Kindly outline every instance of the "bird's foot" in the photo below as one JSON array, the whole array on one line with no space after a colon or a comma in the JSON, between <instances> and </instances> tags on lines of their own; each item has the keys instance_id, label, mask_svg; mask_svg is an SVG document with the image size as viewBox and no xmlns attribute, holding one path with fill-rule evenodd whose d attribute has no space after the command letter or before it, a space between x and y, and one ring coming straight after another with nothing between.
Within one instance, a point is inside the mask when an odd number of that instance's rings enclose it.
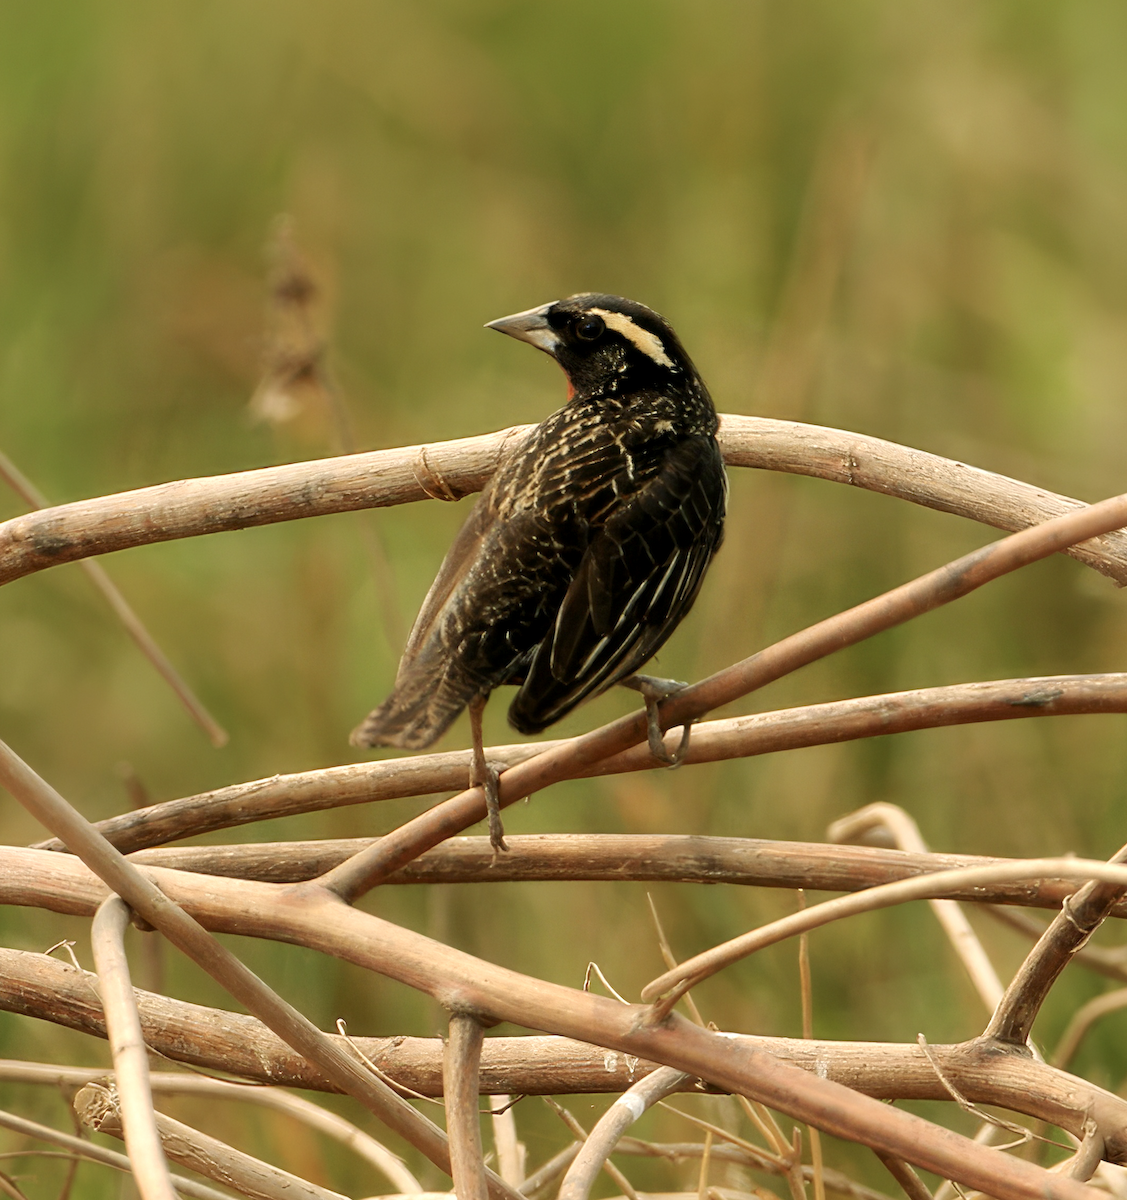
<instances>
[{"instance_id":1,"label":"bird's foot","mask_svg":"<svg viewBox=\"0 0 1127 1200\"><path fill-rule=\"evenodd\" d=\"M497 766L483 758L471 764L469 783L471 787L481 787L484 793L488 819L489 838L495 861L500 852L508 852L508 847L504 840L504 830L501 818L499 790L500 771ZM507 764L499 764L502 768Z\"/></svg>"},{"instance_id":2,"label":"bird's foot","mask_svg":"<svg viewBox=\"0 0 1127 1200\"><path fill-rule=\"evenodd\" d=\"M620 681L622 685L640 692L645 702L647 718L648 745L652 756L672 769L681 766L690 743L692 721L683 725L680 743L672 755L666 750L663 730L660 723L659 703L689 686L686 682L640 674L635 674Z\"/></svg>"}]
</instances>

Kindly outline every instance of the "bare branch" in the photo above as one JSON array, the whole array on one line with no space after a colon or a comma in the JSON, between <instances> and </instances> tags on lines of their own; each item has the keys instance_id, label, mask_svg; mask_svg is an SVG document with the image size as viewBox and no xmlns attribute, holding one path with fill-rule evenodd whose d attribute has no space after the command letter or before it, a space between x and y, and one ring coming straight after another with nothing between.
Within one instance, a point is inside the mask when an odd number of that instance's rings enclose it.
<instances>
[{"instance_id":1,"label":"bare branch","mask_svg":"<svg viewBox=\"0 0 1127 1200\"><path fill-rule=\"evenodd\" d=\"M154 1114L166 1155L183 1166L256 1200L348 1200L339 1193L322 1188L241 1151L163 1114ZM123 1137L122 1117L113 1092L97 1084L87 1084L74 1096L74 1107L84 1124L102 1133Z\"/></svg>"},{"instance_id":2,"label":"bare branch","mask_svg":"<svg viewBox=\"0 0 1127 1200\"><path fill-rule=\"evenodd\" d=\"M1050 716L1127 712L1127 672L1095 675L1036 677L952 685L810 705L697 724L684 762L690 764L752 756L895 733L980 722ZM133 810L99 822L96 827L111 843L126 853L189 836L288 815L462 788L471 758L468 750L347 765L253 781ZM642 744L579 768L578 777L663 768ZM486 751L490 760L512 766L576 743L577 738L491 747ZM55 838L38 844L43 849L62 850L62 843Z\"/></svg>"},{"instance_id":3,"label":"bare branch","mask_svg":"<svg viewBox=\"0 0 1127 1200\"><path fill-rule=\"evenodd\" d=\"M710 677L673 694L659 708L663 728L680 726L817 660L966 595L990 581L1077 542L1127 524L1127 496L1121 495L996 542L864 603L803 630ZM351 902L419 854L485 816L483 789L477 786L441 803L388 835L380 844L323 876L321 885ZM498 780L502 808L563 778L574 778L592 763L647 741L648 720L644 709L507 770Z\"/></svg>"},{"instance_id":4,"label":"bare branch","mask_svg":"<svg viewBox=\"0 0 1127 1200\"><path fill-rule=\"evenodd\" d=\"M986 1030L986 1035L1006 1043L1024 1046L1029 1038L1033 1022L1053 983L1073 956L1105 919L1113 906L1127 891L1127 878L1118 884L1113 880L1088 883L1065 902L1060 913L1054 919L1026 958L998 1005ZM1127 861L1127 846L1123 846L1111 859L1111 864Z\"/></svg>"},{"instance_id":5,"label":"bare branch","mask_svg":"<svg viewBox=\"0 0 1127 1200\"><path fill-rule=\"evenodd\" d=\"M616 1100L591 1130L565 1176L559 1192L559 1200L586 1200L597 1177L622 1135L646 1110L663 1098L683 1088L690 1078L685 1073L666 1067L658 1069L634 1085Z\"/></svg>"},{"instance_id":6,"label":"bare branch","mask_svg":"<svg viewBox=\"0 0 1127 1200\"><path fill-rule=\"evenodd\" d=\"M479 1067L483 1038L482 1025L470 1014L456 1013L451 1016L443 1064L443 1079L452 1177L458 1200L487 1200L487 1189L480 1126L479 1099Z\"/></svg>"},{"instance_id":7,"label":"bare branch","mask_svg":"<svg viewBox=\"0 0 1127 1200\"><path fill-rule=\"evenodd\" d=\"M178 481L42 510L0 524L0 584L64 562L141 545L303 518L418 501L435 495L427 476L440 476L446 492L455 497L478 490L532 426L520 426L467 439L376 451L200 479ZM720 442L727 464L813 476L880 492L1010 531L1025 528L1082 507L1079 501L938 456L852 432L765 418L726 414L721 417ZM1127 536L1107 534L1091 544L1066 551L1120 583L1127 583Z\"/></svg>"},{"instance_id":8,"label":"bare branch","mask_svg":"<svg viewBox=\"0 0 1127 1200\"><path fill-rule=\"evenodd\" d=\"M420 1184L399 1158L364 1131L337 1114L276 1087L261 1087L190 1073L150 1072L151 1091L165 1095L194 1095L252 1104L281 1112L337 1140L384 1174L398 1191L409 1193L423 1190ZM181 1057L169 1053L177 1037L191 1037L190 1028L198 1029L198 1065L217 1070L228 1069L230 1062L221 1049L223 1037L242 1038L252 1056L261 1045L294 1059L299 1071L310 1067L256 1020L220 1010L207 1010L137 990L134 994L154 1037L145 1039L152 1049L168 1058ZM0 1059L0 1079L10 1082L35 1083L73 1089L104 1078L104 1070ZM102 1036L104 1030L62 1020L58 1022ZM357 1039L362 1042L371 1041L394 1045L394 1039ZM321 1075L318 1084L331 1090L331 1084ZM5 963L5 955L22 953L0 951L0 963ZM16 961L16 972L32 962ZM199 1014L207 1014L197 1026L191 1023ZM310 1086L310 1081L299 1075L300 1086ZM20 978L17 987L28 982ZM26 961L37 957L25 954ZM271 1081L262 1074L262 1083ZM188 1024L180 1026L182 1016ZM210 1037L208 1026L216 1032Z\"/></svg>"},{"instance_id":9,"label":"bare branch","mask_svg":"<svg viewBox=\"0 0 1127 1200\"><path fill-rule=\"evenodd\" d=\"M0 1126L27 1137L64 1147L73 1155L108 1166L125 1173L131 1173L132 1165L126 1155L94 1144L81 1138L4 1111L0 1111ZM228 1195L196 1181L173 1175L172 1180L177 1191L183 1196L192 1197L196 1200L229 1200Z\"/></svg>"},{"instance_id":10,"label":"bare branch","mask_svg":"<svg viewBox=\"0 0 1127 1200\"><path fill-rule=\"evenodd\" d=\"M667 881L850 892L938 871L1017 861L987 856L905 852L876 847L672 834L538 834L510 836L514 851L497 862L486 837L464 837L443 842L388 878L386 884L489 883L520 881ZM137 863L278 884L311 879L379 841L377 837L151 849L130 856ZM947 895L966 901L1057 909L1077 884L1060 879L1038 878L953 889ZM37 851L0 847L0 899L20 904L22 871L34 859ZM1127 917L1127 906L1122 901L1113 911L1114 916ZM9 864L15 873L6 885L1 873ZM1041 923L1028 932L1035 940L1046 927ZM1115 978L1127 976L1119 966Z\"/></svg>"},{"instance_id":11,"label":"bare branch","mask_svg":"<svg viewBox=\"0 0 1127 1200\"><path fill-rule=\"evenodd\" d=\"M91 938L113 1060L116 1086L120 1099L123 1134L139 1191L144 1200L174 1200L173 1185L158 1133L149 1080L148 1060L124 948L124 934L130 919L129 907L117 896L110 896L100 906L93 922Z\"/></svg>"},{"instance_id":12,"label":"bare branch","mask_svg":"<svg viewBox=\"0 0 1127 1200\"><path fill-rule=\"evenodd\" d=\"M1030 859L943 872L873 887L861 893L830 900L767 924L726 942L688 960L649 983L642 991L643 999L653 1001L664 996L663 1005L667 1005L685 990L730 964L767 946L846 917L914 900L948 896L949 884L960 890L1007 879L1053 875L1098 881L1127 889L1127 867L1076 859Z\"/></svg>"}]
</instances>

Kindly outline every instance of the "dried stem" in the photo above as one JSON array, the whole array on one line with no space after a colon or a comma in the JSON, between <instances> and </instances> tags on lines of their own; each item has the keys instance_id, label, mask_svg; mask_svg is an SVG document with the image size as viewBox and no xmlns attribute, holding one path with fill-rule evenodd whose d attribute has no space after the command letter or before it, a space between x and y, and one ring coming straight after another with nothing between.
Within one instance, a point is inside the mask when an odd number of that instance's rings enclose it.
<instances>
[{"instance_id":1,"label":"dried stem","mask_svg":"<svg viewBox=\"0 0 1127 1200\"><path fill-rule=\"evenodd\" d=\"M984 856L904 852L876 847L669 834L538 834L512 836L513 853L494 865L487 837L467 837L449 841L427 852L388 879L388 884L489 883L520 881L665 881L852 892L889 882L952 869L1018 861ZM220 846L190 846L139 851L130 860L143 864L250 880L283 883L306 881L381 840L376 837L303 842L275 842ZM946 895L974 902L1056 908L1077 889L1075 884L1061 879L1036 878L951 889ZM48 875L52 864L37 858L38 850L0 846L0 898L19 903L19 874L37 862ZM1091 959L1091 948L1081 952L1095 969L1110 971L1113 964ZM1120 901L1111 915L1127 917L1127 905ZM18 873L6 884L2 873L7 867ZM1029 932L1035 940L1046 927L1041 923ZM1114 978L1127 976L1119 965Z\"/></svg>"},{"instance_id":2,"label":"dried stem","mask_svg":"<svg viewBox=\"0 0 1127 1200\"><path fill-rule=\"evenodd\" d=\"M860 893L831 900L782 918L726 942L688 960L649 983L642 991L643 999L651 1002L665 996L662 1005L666 1007L689 988L734 962L777 942L846 917L914 900L947 896L950 890L973 889L980 883L1047 875L1099 881L1127 890L1127 868L1085 860L1061 858L1023 860L980 867L958 869L877 886Z\"/></svg>"},{"instance_id":3,"label":"dried stem","mask_svg":"<svg viewBox=\"0 0 1127 1200\"><path fill-rule=\"evenodd\" d=\"M158 1133L149 1080L148 1060L124 948L124 934L130 919L129 907L117 896L110 896L100 906L93 922L92 945L114 1066L114 1075L120 1103L125 1143L142 1200L175 1200L173 1185Z\"/></svg>"},{"instance_id":4,"label":"dried stem","mask_svg":"<svg viewBox=\"0 0 1127 1200\"><path fill-rule=\"evenodd\" d=\"M146 544L334 513L419 501L434 496L427 476L439 476L451 496L467 495L483 486L505 454L516 447L532 426L517 427L471 438L369 452L207 478L174 482L42 510L0 523L0 584L64 562ZM720 440L727 464L812 476L880 492L1007 530L1023 529L1082 507L1079 501L938 456L852 432L765 418L726 414L721 417ZM1127 536L1112 534L1065 551L1122 584L1127 582Z\"/></svg>"},{"instance_id":5,"label":"dried stem","mask_svg":"<svg viewBox=\"0 0 1127 1200\"><path fill-rule=\"evenodd\" d=\"M456 1013L450 1017L448 1039L445 1050L443 1070L447 1130L450 1146L451 1173L458 1200L487 1200L487 1189L480 1126L479 1102L479 1067L483 1038L483 1027L472 1015Z\"/></svg>"},{"instance_id":6,"label":"dried stem","mask_svg":"<svg viewBox=\"0 0 1127 1200\"><path fill-rule=\"evenodd\" d=\"M902 1189L909 1200L933 1200L931 1193L915 1171L901 1159L878 1153L877 1156Z\"/></svg>"},{"instance_id":7,"label":"dried stem","mask_svg":"<svg viewBox=\"0 0 1127 1200\"><path fill-rule=\"evenodd\" d=\"M130 1174L133 1168L127 1155L94 1144L84 1139L7 1112L0 1111L0 1127L6 1128L23 1136L61 1146L77 1157L84 1158ZM196 1200L229 1200L228 1195L196 1181L173 1175L172 1180L177 1192L183 1196L192 1197Z\"/></svg>"},{"instance_id":8,"label":"dried stem","mask_svg":"<svg viewBox=\"0 0 1127 1200\"><path fill-rule=\"evenodd\" d=\"M1023 718L1127 711L1127 672L1096 675L1035 677L951 685L792 708L696 724L685 764L744 757L929 728ZM462 788L469 767L470 751L457 751L342 766L257 780L126 812L96 824L100 832L124 853L247 823L338 807ZM644 744L579 768L577 777L660 769ZM578 739L489 747L486 757L510 767L575 744ZM62 843L55 838L38 844L44 849L62 850Z\"/></svg>"},{"instance_id":9,"label":"dried stem","mask_svg":"<svg viewBox=\"0 0 1127 1200\"><path fill-rule=\"evenodd\" d=\"M169 686L193 719L206 734L217 749L229 741L228 735L190 688L100 564L84 560L81 565L87 577L111 607L126 631L144 655ZM0 452L0 477L33 511L50 507L49 501L6 455Z\"/></svg>"},{"instance_id":10,"label":"dried stem","mask_svg":"<svg viewBox=\"0 0 1127 1200\"><path fill-rule=\"evenodd\" d=\"M156 1114L156 1122L166 1155L183 1166L256 1200L348 1200L339 1193L320 1187L251 1156L197 1130L162 1114ZM122 1117L113 1092L97 1084L87 1084L74 1097L74 1107L83 1123L100 1132L119 1137L123 1136Z\"/></svg>"},{"instance_id":11,"label":"dried stem","mask_svg":"<svg viewBox=\"0 0 1127 1200\"><path fill-rule=\"evenodd\" d=\"M1008 1044L1023 1046L1028 1042L1033 1022L1053 983L1073 956L1085 943L1108 915L1112 907L1127 891L1127 878L1118 883L1113 879L1088 883L1065 902L1061 910L1031 951L1014 977L997 1007L986 1030L986 1035ZM1112 864L1127 861L1127 846L1123 846L1110 860Z\"/></svg>"},{"instance_id":12,"label":"dried stem","mask_svg":"<svg viewBox=\"0 0 1127 1200\"><path fill-rule=\"evenodd\" d=\"M154 1094L199 1096L257 1105L285 1114L345 1145L385 1175L397 1190L410 1193L423 1190L420 1184L399 1158L365 1132L342 1117L303 1098L275 1088L258 1087L190 1073L150 1072L150 1084ZM75 1088L105 1077L102 1070L0 1059L0 1080ZM217 1010L199 1010L210 1014L200 1024L198 1048L207 1052L207 1025L223 1030L225 1019L234 1017L237 1024L230 1032L232 1037L249 1037L248 1047L253 1054L264 1034L283 1055L287 1049L256 1020ZM146 1037L152 1049L168 1056L170 1036L174 1039L194 1036L176 1029L181 1011L199 1008L136 991L137 1003L147 1011L149 999L181 1007L180 1011L170 1009L155 1022L164 1025L164 1037L158 1033L152 1042ZM219 1057L199 1065L222 1069L227 1059ZM0 952L0 971L7 964ZM76 1024L87 1032L101 1032Z\"/></svg>"},{"instance_id":13,"label":"dried stem","mask_svg":"<svg viewBox=\"0 0 1127 1200\"><path fill-rule=\"evenodd\" d=\"M682 1089L689 1079L683 1072L666 1067L655 1071L631 1087L616 1100L591 1130L565 1176L559 1192L559 1200L586 1200L595 1181L621 1136L646 1110L665 1097Z\"/></svg>"},{"instance_id":14,"label":"dried stem","mask_svg":"<svg viewBox=\"0 0 1127 1200\"><path fill-rule=\"evenodd\" d=\"M1127 524L1127 496L1119 496L998 541L873 599L812 626L674 695L659 706L663 728L683 725L823 657L961 597L992 580L1068 546ZM350 903L416 856L485 816L483 789L472 788L438 805L388 835L380 844L321 877L322 885ZM561 779L577 777L590 764L647 741L648 725L644 709L507 770L499 779L500 803L504 807Z\"/></svg>"}]
</instances>

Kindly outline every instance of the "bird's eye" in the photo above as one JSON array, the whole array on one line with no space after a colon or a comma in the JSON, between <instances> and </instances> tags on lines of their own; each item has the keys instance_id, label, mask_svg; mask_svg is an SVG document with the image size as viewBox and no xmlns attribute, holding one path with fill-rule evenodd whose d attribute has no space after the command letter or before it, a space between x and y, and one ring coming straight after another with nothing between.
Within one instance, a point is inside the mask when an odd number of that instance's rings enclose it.
<instances>
[{"instance_id":1,"label":"bird's eye","mask_svg":"<svg viewBox=\"0 0 1127 1200\"><path fill-rule=\"evenodd\" d=\"M595 314L580 319L575 326L575 334L580 340L593 341L599 338L606 329L604 320Z\"/></svg>"}]
</instances>

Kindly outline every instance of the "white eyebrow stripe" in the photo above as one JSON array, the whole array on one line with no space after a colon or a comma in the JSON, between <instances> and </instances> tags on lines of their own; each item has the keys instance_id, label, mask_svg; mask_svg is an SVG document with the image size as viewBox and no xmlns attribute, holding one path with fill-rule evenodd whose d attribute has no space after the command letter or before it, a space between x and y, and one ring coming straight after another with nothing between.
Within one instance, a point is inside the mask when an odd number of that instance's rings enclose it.
<instances>
[{"instance_id":1,"label":"white eyebrow stripe","mask_svg":"<svg viewBox=\"0 0 1127 1200\"><path fill-rule=\"evenodd\" d=\"M587 311L601 317L609 328L613 329L629 340L639 350L660 365L674 369L674 364L667 354L661 341L655 334L639 326L629 317L624 314L598 308L592 308Z\"/></svg>"}]
</instances>

